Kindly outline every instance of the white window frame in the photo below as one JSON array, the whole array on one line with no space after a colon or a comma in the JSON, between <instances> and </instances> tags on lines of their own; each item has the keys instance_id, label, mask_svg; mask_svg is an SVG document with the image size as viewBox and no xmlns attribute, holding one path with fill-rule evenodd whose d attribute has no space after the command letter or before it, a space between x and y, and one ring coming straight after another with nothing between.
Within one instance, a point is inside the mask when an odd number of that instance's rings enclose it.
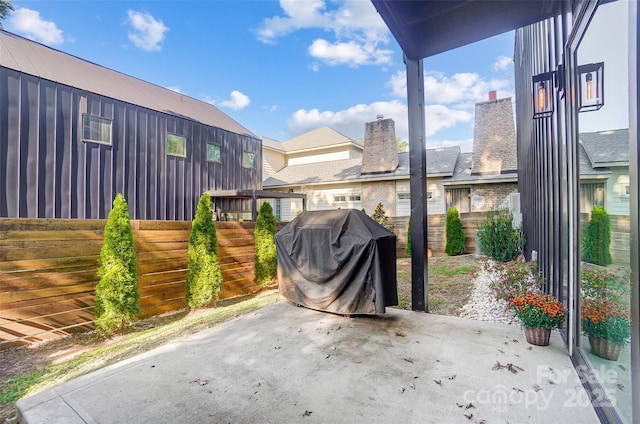
<instances>
[{"instance_id":1,"label":"white window frame","mask_svg":"<svg viewBox=\"0 0 640 424\"><path fill-rule=\"evenodd\" d=\"M336 203L346 203L346 195L344 194L340 194L338 195L333 195L333 202Z\"/></svg>"},{"instance_id":2,"label":"white window frame","mask_svg":"<svg viewBox=\"0 0 640 424\"><path fill-rule=\"evenodd\" d=\"M350 194L349 197L349 201L352 202L360 202L361 200L361 194Z\"/></svg>"}]
</instances>

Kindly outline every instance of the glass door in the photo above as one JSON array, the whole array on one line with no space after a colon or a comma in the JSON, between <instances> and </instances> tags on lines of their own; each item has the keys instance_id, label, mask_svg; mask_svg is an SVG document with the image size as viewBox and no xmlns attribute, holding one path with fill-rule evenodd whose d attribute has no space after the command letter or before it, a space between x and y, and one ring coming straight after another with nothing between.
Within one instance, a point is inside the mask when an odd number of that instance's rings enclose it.
<instances>
[{"instance_id":1,"label":"glass door","mask_svg":"<svg viewBox=\"0 0 640 424\"><path fill-rule=\"evenodd\" d=\"M574 139L577 144L577 204L578 230L574 242L579 251L576 293L579 309L575 314L577 356L581 357L579 372L589 379L592 400L602 413L628 423L632 422L631 347L630 341L631 327L630 253L631 249L630 216L630 162L629 77L628 73L629 49L628 0L600 3L573 52L573 103L577 132Z\"/></svg>"}]
</instances>

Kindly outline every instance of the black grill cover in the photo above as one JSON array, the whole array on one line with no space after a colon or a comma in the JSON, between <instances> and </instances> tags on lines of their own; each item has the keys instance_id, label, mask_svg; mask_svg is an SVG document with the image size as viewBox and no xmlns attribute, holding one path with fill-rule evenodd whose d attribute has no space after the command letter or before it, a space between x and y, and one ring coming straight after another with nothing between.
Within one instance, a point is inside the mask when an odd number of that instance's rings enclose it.
<instances>
[{"instance_id":1,"label":"black grill cover","mask_svg":"<svg viewBox=\"0 0 640 424\"><path fill-rule=\"evenodd\" d=\"M278 232L275 237L278 263L277 272L280 293L292 302L314 309L343 314L372 314L385 312L385 306L397 305L396 266L396 237L394 233L381 226L363 212L351 208L325 211L305 211Z\"/></svg>"}]
</instances>

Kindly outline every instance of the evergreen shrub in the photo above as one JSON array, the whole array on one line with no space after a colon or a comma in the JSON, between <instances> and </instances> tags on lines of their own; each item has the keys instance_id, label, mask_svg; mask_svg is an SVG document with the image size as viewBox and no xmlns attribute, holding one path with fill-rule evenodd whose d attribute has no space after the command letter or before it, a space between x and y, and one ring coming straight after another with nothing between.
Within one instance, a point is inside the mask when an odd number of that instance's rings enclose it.
<instances>
[{"instance_id":1,"label":"evergreen shrub","mask_svg":"<svg viewBox=\"0 0 640 424\"><path fill-rule=\"evenodd\" d=\"M522 253L526 240L520 229L513 228L513 218L510 212L506 211L492 211L487 213L485 220L481 222L479 226L478 239L482 252L498 262L506 262L514 260Z\"/></svg>"},{"instance_id":2,"label":"evergreen shrub","mask_svg":"<svg viewBox=\"0 0 640 424\"><path fill-rule=\"evenodd\" d=\"M446 242L445 251L449 256L458 255L464 253L466 248L465 243L465 238L462 226L462 222L459 216L457 208L453 207L448 210L446 217L445 227L446 235Z\"/></svg>"},{"instance_id":3,"label":"evergreen shrub","mask_svg":"<svg viewBox=\"0 0 640 424\"><path fill-rule=\"evenodd\" d=\"M275 241L275 234L276 220L273 214L272 206L267 201L261 205L254 229L255 251L255 257L254 261L255 265L254 282L259 285L266 286L272 283L277 274L277 257Z\"/></svg>"},{"instance_id":4,"label":"evergreen shrub","mask_svg":"<svg viewBox=\"0 0 640 424\"><path fill-rule=\"evenodd\" d=\"M586 262L602 266L606 266L612 263L612 259L610 251L611 231L610 219L604 208L594 205L592 211L590 220L585 229L582 244L582 259Z\"/></svg>"},{"instance_id":5,"label":"evergreen shrub","mask_svg":"<svg viewBox=\"0 0 640 424\"><path fill-rule=\"evenodd\" d=\"M206 306L217 299L222 289L223 284L219 261L216 229L213 221L211 197L205 193L199 199L195 216L192 222L192 227L188 244L188 269L185 295L187 304L191 308L198 308Z\"/></svg>"},{"instance_id":6,"label":"evergreen shrub","mask_svg":"<svg viewBox=\"0 0 640 424\"><path fill-rule=\"evenodd\" d=\"M100 332L109 333L126 328L135 322L142 312L140 308L140 295L137 280L138 275L137 264L133 235L127 203L122 195L118 193L113 202L113 207L108 216L104 231L104 241L100 252L99 263L97 274L100 280L96 287L94 303L95 324Z\"/></svg>"}]
</instances>

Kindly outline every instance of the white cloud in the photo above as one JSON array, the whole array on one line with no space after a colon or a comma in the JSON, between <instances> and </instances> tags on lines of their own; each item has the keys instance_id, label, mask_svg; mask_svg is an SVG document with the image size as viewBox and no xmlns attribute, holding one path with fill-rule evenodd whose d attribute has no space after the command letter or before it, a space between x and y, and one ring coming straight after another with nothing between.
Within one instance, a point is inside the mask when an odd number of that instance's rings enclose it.
<instances>
[{"instance_id":1,"label":"white cloud","mask_svg":"<svg viewBox=\"0 0 640 424\"><path fill-rule=\"evenodd\" d=\"M25 8L17 8L10 16L7 22L7 28L26 37L47 45L57 45L64 43L63 31L57 28L55 22L44 20L40 15L38 11Z\"/></svg>"},{"instance_id":2,"label":"white cloud","mask_svg":"<svg viewBox=\"0 0 640 424\"><path fill-rule=\"evenodd\" d=\"M494 64L494 70L499 71L504 71L509 69L513 64L513 60L511 57L501 56L500 56Z\"/></svg>"},{"instance_id":3,"label":"white cloud","mask_svg":"<svg viewBox=\"0 0 640 424\"><path fill-rule=\"evenodd\" d=\"M168 86L164 88L166 88L172 91L179 93L183 93L179 87L175 86Z\"/></svg>"},{"instance_id":4,"label":"white cloud","mask_svg":"<svg viewBox=\"0 0 640 424\"><path fill-rule=\"evenodd\" d=\"M368 105L360 104L351 107L347 109L335 112L333 111L321 111L317 109L313 109L309 110L301 109L293 113L288 120L287 127L291 134L295 136L319 127L328 126L337 131L356 139L362 137L364 132L365 123L375 120L377 115L384 115L385 117L394 119L395 123L396 134L400 136L407 133L407 110L406 105L397 100L387 102L376 102Z\"/></svg>"},{"instance_id":5,"label":"white cloud","mask_svg":"<svg viewBox=\"0 0 640 424\"><path fill-rule=\"evenodd\" d=\"M346 64L350 66L357 66L367 64L384 64L391 63L391 51L379 48L380 44L389 44L389 31L373 6L369 1L357 0L347 0L340 2L331 2L331 5L338 4L337 8L329 9L323 0L300 1L296 0L280 0L280 5L285 15L264 19L260 26L254 30L258 40L268 44L274 44L278 38L299 30L308 29L321 29L334 34L335 40L328 41L323 39L317 39L309 46L308 51L311 56L330 65ZM311 69L317 70L319 64L315 63Z\"/></svg>"},{"instance_id":6,"label":"white cloud","mask_svg":"<svg viewBox=\"0 0 640 424\"><path fill-rule=\"evenodd\" d=\"M233 90L230 94L230 99L221 102L218 104L222 107L226 107L235 110L239 110L244 108L250 104L250 98L246 95L239 91Z\"/></svg>"},{"instance_id":7,"label":"white cloud","mask_svg":"<svg viewBox=\"0 0 640 424\"><path fill-rule=\"evenodd\" d=\"M396 136L408 140L408 128L407 105L397 100L386 102L375 102L367 105L363 104L356 105L342 111L320 111L316 109L307 110L301 109L292 114L287 123L288 129L292 135L297 135L325 125L353 138L361 138L364 132L365 123L375 120L378 115L382 115L386 118L392 118L395 123ZM467 111L450 108L440 105L430 105L425 107L426 135L431 136L444 129L449 128L461 123L468 123L472 121L474 115Z\"/></svg>"},{"instance_id":8,"label":"white cloud","mask_svg":"<svg viewBox=\"0 0 640 424\"><path fill-rule=\"evenodd\" d=\"M128 15L129 23L132 28L128 35L129 38L138 48L149 51L158 51L162 49L160 45L166 36L166 32L170 29L160 20L156 20L154 17L147 13L129 10Z\"/></svg>"},{"instance_id":9,"label":"white cloud","mask_svg":"<svg viewBox=\"0 0 640 424\"><path fill-rule=\"evenodd\" d=\"M434 71L425 73L424 78L425 100L426 104L455 104L461 107L471 107L478 102L488 100L488 92L494 90L498 91L498 98L513 96L510 90L510 81L506 79L485 79L477 73L457 73L450 77L441 72ZM400 98L406 98L406 71L398 71L388 80L393 95Z\"/></svg>"},{"instance_id":10,"label":"white cloud","mask_svg":"<svg viewBox=\"0 0 640 424\"><path fill-rule=\"evenodd\" d=\"M359 44L354 41L330 43L323 39L316 39L308 49L310 55L315 58L321 60L330 65L336 65L345 64L352 67L367 64L377 64L390 63L393 51L380 49L374 43L366 44Z\"/></svg>"}]
</instances>

